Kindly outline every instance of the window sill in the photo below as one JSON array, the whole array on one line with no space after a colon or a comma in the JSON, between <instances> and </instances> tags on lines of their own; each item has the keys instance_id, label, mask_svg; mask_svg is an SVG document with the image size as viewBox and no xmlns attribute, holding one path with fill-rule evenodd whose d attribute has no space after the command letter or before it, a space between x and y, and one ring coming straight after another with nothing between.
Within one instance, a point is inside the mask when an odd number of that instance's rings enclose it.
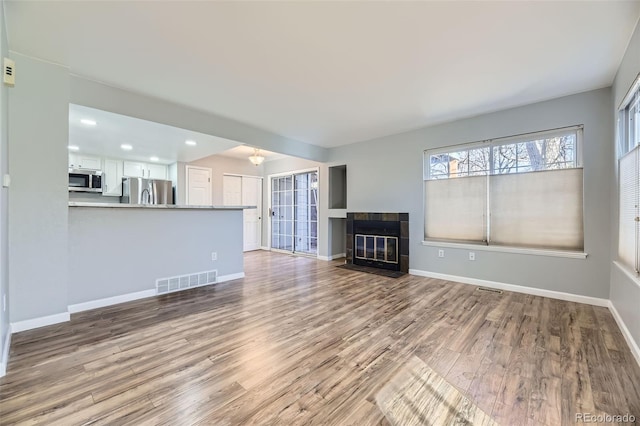
<instances>
[{"instance_id":1,"label":"window sill","mask_svg":"<svg viewBox=\"0 0 640 426\"><path fill-rule=\"evenodd\" d=\"M613 261L613 264L618 267L618 269L622 272L635 284L639 287L640 287L640 276L639 276L633 272L633 271L623 264L617 261Z\"/></svg>"},{"instance_id":2,"label":"window sill","mask_svg":"<svg viewBox=\"0 0 640 426\"><path fill-rule=\"evenodd\" d=\"M577 259L586 259L588 254L584 252L576 252L557 250L541 249L525 248L501 246L491 246L479 244L467 243L461 243L423 240L421 245L429 246L458 249L480 251L500 252L507 253L531 255L568 258Z\"/></svg>"}]
</instances>

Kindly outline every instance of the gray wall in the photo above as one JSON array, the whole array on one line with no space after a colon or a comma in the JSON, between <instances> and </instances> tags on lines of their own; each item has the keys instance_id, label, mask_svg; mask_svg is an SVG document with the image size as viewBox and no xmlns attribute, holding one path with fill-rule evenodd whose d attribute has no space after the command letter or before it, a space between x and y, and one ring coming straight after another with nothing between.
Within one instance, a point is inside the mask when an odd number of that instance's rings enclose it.
<instances>
[{"instance_id":1,"label":"gray wall","mask_svg":"<svg viewBox=\"0 0 640 426\"><path fill-rule=\"evenodd\" d=\"M9 141L11 185L9 192L9 283L11 318L13 322L67 312L67 246L68 186L67 165L69 82L68 69L11 52L16 64L16 86L9 92Z\"/></svg>"},{"instance_id":2,"label":"gray wall","mask_svg":"<svg viewBox=\"0 0 640 426\"><path fill-rule=\"evenodd\" d=\"M346 219L338 218L330 218L329 221L330 236L331 240L329 245L330 249L330 256L346 254Z\"/></svg>"},{"instance_id":3,"label":"gray wall","mask_svg":"<svg viewBox=\"0 0 640 426\"><path fill-rule=\"evenodd\" d=\"M78 202L108 203L120 203L120 197L110 197L104 196L100 193L78 192L69 192L68 197L69 201Z\"/></svg>"},{"instance_id":4,"label":"gray wall","mask_svg":"<svg viewBox=\"0 0 640 426\"><path fill-rule=\"evenodd\" d=\"M611 284L610 299L622 318L638 346L640 346L640 279L633 279L619 269L615 264L611 264ZM617 110L634 80L640 72L640 23L636 28L619 69L612 88L613 96L613 113L617 118ZM617 195L612 198L611 220L612 224L611 253L612 259L617 259L618 245L618 213L619 207ZM610 180L611 184L609 188L612 194L618 194L618 147L617 146L615 159L610 163L614 172ZM611 146L615 145L615 137L611 137Z\"/></svg>"},{"instance_id":5,"label":"gray wall","mask_svg":"<svg viewBox=\"0 0 640 426\"><path fill-rule=\"evenodd\" d=\"M217 269L219 275L243 273L242 210L191 210L71 207L69 211L69 303L71 305L155 288L155 279ZM211 261L211 254L217 251L217 261Z\"/></svg>"},{"instance_id":6,"label":"gray wall","mask_svg":"<svg viewBox=\"0 0 640 426\"><path fill-rule=\"evenodd\" d=\"M6 364L8 360L3 359L5 340L9 332L10 316L9 302L8 249L8 189L0 187L0 363ZM8 94L9 90L4 84L0 84L0 178L8 172ZM0 2L0 60L8 55L8 50L6 32L4 17L4 4ZM6 306L2 301L6 299Z\"/></svg>"},{"instance_id":7,"label":"gray wall","mask_svg":"<svg viewBox=\"0 0 640 426\"><path fill-rule=\"evenodd\" d=\"M613 160L611 106L611 91L607 88L425 128L414 131L336 148L330 150L330 161L347 165L348 211L410 212L410 268L428 271L602 298L609 298L610 249L603 241L610 240L611 166ZM476 251L476 261L468 262L468 250L446 248L444 260L437 257L437 247L422 246L424 232L423 193L423 151L427 149L568 126L584 123L584 175L585 249L589 256L584 260L482 251Z\"/></svg>"},{"instance_id":8,"label":"gray wall","mask_svg":"<svg viewBox=\"0 0 640 426\"><path fill-rule=\"evenodd\" d=\"M77 104L174 126L207 134L225 138L265 149L312 160L323 161L327 155L327 150L317 146L293 140L232 120L186 107L166 101L126 91L75 76L71 76L71 102Z\"/></svg>"},{"instance_id":9,"label":"gray wall","mask_svg":"<svg viewBox=\"0 0 640 426\"><path fill-rule=\"evenodd\" d=\"M203 167L212 169L212 201L213 205L223 205L223 177L225 173L262 177L264 165L256 166L250 163L248 159L239 159L226 157L218 155L213 155L189 163L186 165Z\"/></svg>"}]
</instances>

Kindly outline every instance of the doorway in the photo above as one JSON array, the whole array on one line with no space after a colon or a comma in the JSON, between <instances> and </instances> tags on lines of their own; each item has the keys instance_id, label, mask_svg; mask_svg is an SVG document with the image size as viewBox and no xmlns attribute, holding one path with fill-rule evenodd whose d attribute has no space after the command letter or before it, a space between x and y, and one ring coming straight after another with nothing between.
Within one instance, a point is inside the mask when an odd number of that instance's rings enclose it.
<instances>
[{"instance_id":1,"label":"doorway","mask_svg":"<svg viewBox=\"0 0 640 426\"><path fill-rule=\"evenodd\" d=\"M270 195L271 237L271 248L280 251L317 255L318 193L318 170L311 171L295 172L270 177L271 188Z\"/></svg>"},{"instance_id":2,"label":"doorway","mask_svg":"<svg viewBox=\"0 0 640 426\"><path fill-rule=\"evenodd\" d=\"M186 195L186 205L212 205L212 195L211 178L212 170L208 168L197 167L193 166L186 166L186 184L187 188Z\"/></svg>"}]
</instances>

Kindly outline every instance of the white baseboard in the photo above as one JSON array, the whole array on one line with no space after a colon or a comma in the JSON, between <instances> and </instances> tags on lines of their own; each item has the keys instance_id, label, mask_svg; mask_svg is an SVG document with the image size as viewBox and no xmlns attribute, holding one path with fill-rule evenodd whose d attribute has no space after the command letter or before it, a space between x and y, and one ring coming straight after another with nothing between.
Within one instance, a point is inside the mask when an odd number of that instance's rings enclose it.
<instances>
[{"instance_id":1,"label":"white baseboard","mask_svg":"<svg viewBox=\"0 0 640 426\"><path fill-rule=\"evenodd\" d=\"M329 256L323 256L319 255L318 254L317 259L325 261L329 261L337 259L344 257L346 257L346 253L338 253L340 254L336 254Z\"/></svg>"},{"instance_id":2,"label":"white baseboard","mask_svg":"<svg viewBox=\"0 0 640 426\"><path fill-rule=\"evenodd\" d=\"M11 322L11 332L15 333L42 327L59 323L66 322L70 320L70 313L68 312L61 313L32 319L15 322Z\"/></svg>"},{"instance_id":3,"label":"white baseboard","mask_svg":"<svg viewBox=\"0 0 640 426\"><path fill-rule=\"evenodd\" d=\"M3 351L1 355L0 362L0 377L6 376L6 370L8 365L10 349L12 331L11 330L11 326L9 326L7 332L4 343L3 347Z\"/></svg>"},{"instance_id":4,"label":"white baseboard","mask_svg":"<svg viewBox=\"0 0 640 426\"><path fill-rule=\"evenodd\" d=\"M113 305L155 296L157 295L155 288L147 290L131 293L85 302L68 306L69 313L76 313L89 310ZM239 273L219 276L217 280L218 283L237 279L244 278L245 274L243 273Z\"/></svg>"},{"instance_id":5,"label":"white baseboard","mask_svg":"<svg viewBox=\"0 0 640 426\"><path fill-rule=\"evenodd\" d=\"M260 250L270 251L270 248L266 246L262 246L261 245Z\"/></svg>"},{"instance_id":6,"label":"white baseboard","mask_svg":"<svg viewBox=\"0 0 640 426\"><path fill-rule=\"evenodd\" d=\"M611 300L609 300L608 307L620 329L635 359L640 367L640 348L635 341L623 320Z\"/></svg>"},{"instance_id":7,"label":"white baseboard","mask_svg":"<svg viewBox=\"0 0 640 426\"><path fill-rule=\"evenodd\" d=\"M219 276L217 278L217 283L229 281L239 279L245 278L245 274L246 273L243 272L239 273L231 274Z\"/></svg>"},{"instance_id":8,"label":"white baseboard","mask_svg":"<svg viewBox=\"0 0 640 426\"><path fill-rule=\"evenodd\" d=\"M149 297L155 296L157 292L153 289L125 294L86 302L70 305L68 306L68 310L71 314L89 310L127 302Z\"/></svg>"},{"instance_id":9,"label":"white baseboard","mask_svg":"<svg viewBox=\"0 0 640 426\"><path fill-rule=\"evenodd\" d=\"M467 277L451 275L413 269L409 269L409 273L413 275L439 279L467 284L492 288L550 298L604 307L609 307L609 299L598 298L550 290L521 286L491 281L478 279Z\"/></svg>"}]
</instances>

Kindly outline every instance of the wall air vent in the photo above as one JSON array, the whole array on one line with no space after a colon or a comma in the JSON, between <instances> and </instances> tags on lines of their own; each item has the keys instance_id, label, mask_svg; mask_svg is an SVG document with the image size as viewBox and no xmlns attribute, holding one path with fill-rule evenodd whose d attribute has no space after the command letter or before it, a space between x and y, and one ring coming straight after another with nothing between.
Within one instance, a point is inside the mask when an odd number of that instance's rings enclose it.
<instances>
[{"instance_id":1,"label":"wall air vent","mask_svg":"<svg viewBox=\"0 0 640 426\"><path fill-rule=\"evenodd\" d=\"M15 62L10 59L5 57L3 65L3 80L4 84L11 87L15 86Z\"/></svg>"},{"instance_id":2,"label":"wall air vent","mask_svg":"<svg viewBox=\"0 0 640 426\"><path fill-rule=\"evenodd\" d=\"M164 294L201 286L213 284L217 282L217 277L218 275L217 270L212 270L172 277L156 279L156 294Z\"/></svg>"}]
</instances>

